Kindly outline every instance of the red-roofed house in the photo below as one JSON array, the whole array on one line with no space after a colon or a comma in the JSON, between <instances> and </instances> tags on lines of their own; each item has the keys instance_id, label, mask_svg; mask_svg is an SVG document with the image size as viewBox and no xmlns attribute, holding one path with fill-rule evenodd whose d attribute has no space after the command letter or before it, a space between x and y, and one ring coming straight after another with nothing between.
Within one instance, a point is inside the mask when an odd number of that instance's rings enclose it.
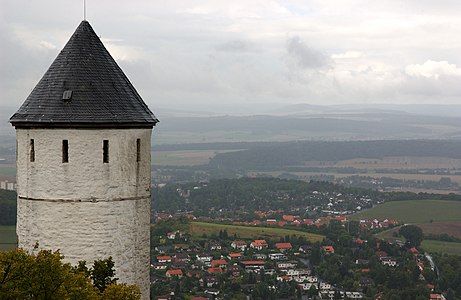
<instances>
[{"instance_id":1,"label":"red-roofed house","mask_svg":"<svg viewBox=\"0 0 461 300\"><path fill-rule=\"evenodd\" d=\"M250 247L258 250L262 250L268 247L268 245L266 241L264 240L253 240L255 241L251 242Z\"/></svg>"},{"instance_id":2,"label":"red-roofed house","mask_svg":"<svg viewBox=\"0 0 461 300\"><path fill-rule=\"evenodd\" d=\"M294 221L295 217L292 215L283 215L282 218L284 221L290 221L290 222Z\"/></svg>"},{"instance_id":3,"label":"red-roofed house","mask_svg":"<svg viewBox=\"0 0 461 300\"><path fill-rule=\"evenodd\" d=\"M207 269L208 273L213 274L217 274L222 273L222 269L218 267L212 267Z\"/></svg>"},{"instance_id":4,"label":"red-roofed house","mask_svg":"<svg viewBox=\"0 0 461 300\"><path fill-rule=\"evenodd\" d=\"M441 294L432 294L431 292L430 296L430 300L445 300L445 297Z\"/></svg>"},{"instance_id":5,"label":"red-roofed house","mask_svg":"<svg viewBox=\"0 0 461 300\"><path fill-rule=\"evenodd\" d=\"M242 258L242 254L240 253L231 253L227 256L229 260L234 259L240 259Z\"/></svg>"},{"instance_id":6,"label":"red-roofed house","mask_svg":"<svg viewBox=\"0 0 461 300\"><path fill-rule=\"evenodd\" d=\"M246 269L260 269L264 268L265 262L266 261L257 260L253 261L243 261L239 263Z\"/></svg>"},{"instance_id":7,"label":"red-roofed house","mask_svg":"<svg viewBox=\"0 0 461 300\"><path fill-rule=\"evenodd\" d=\"M234 241L231 243L231 247L233 247L235 249L239 249L241 251L245 251L246 247L247 247L247 243L244 241Z\"/></svg>"},{"instance_id":8,"label":"red-roofed house","mask_svg":"<svg viewBox=\"0 0 461 300\"><path fill-rule=\"evenodd\" d=\"M410 248L409 251L413 253L413 256L418 256L419 254L418 250L414 247Z\"/></svg>"},{"instance_id":9,"label":"red-roofed house","mask_svg":"<svg viewBox=\"0 0 461 300\"><path fill-rule=\"evenodd\" d=\"M292 247L291 243L276 243L275 246L278 250L282 251L286 251L292 249Z\"/></svg>"},{"instance_id":10,"label":"red-roofed house","mask_svg":"<svg viewBox=\"0 0 461 300\"><path fill-rule=\"evenodd\" d=\"M211 266L214 267L225 268L227 266L228 262L222 259L219 260L212 260L211 262Z\"/></svg>"},{"instance_id":11,"label":"red-roofed house","mask_svg":"<svg viewBox=\"0 0 461 300\"><path fill-rule=\"evenodd\" d=\"M157 256L157 261L160 263L164 263L171 262L172 260L171 256Z\"/></svg>"},{"instance_id":12,"label":"red-roofed house","mask_svg":"<svg viewBox=\"0 0 461 300\"><path fill-rule=\"evenodd\" d=\"M366 243L367 241L368 240L357 239L356 238L355 243L360 245Z\"/></svg>"},{"instance_id":13,"label":"red-roofed house","mask_svg":"<svg viewBox=\"0 0 461 300\"><path fill-rule=\"evenodd\" d=\"M178 269L174 269L172 270L168 270L166 273L166 277L170 278L174 276L178 276L176 277L181 278L183 274L182 270Z\"/></svg>"},{"instance_id":14,"label":"red-roofed house","mask_svg":"<svg viewBox=\"0 0 461 300\"><path fill-rule=\"evenodd\" d=\"M307 225L309 226L314 225L314 221L310 219L303 219L302 224Z\"/></svg>"},{"instance_id":15,"label":"red-roofed house","mask_svg":"<svg viewBox=\"0 0 461 300\"><path fill-rule=\"evenodd\" d=\"M322 247L325 252L328 253L334 253L335 251L334 252L334 247L332 246L324 246Z\"/></svg>"},{"instance_id":16,"label":"red-roofed house","mask_svg":"<svg viewBox=\"0 0 461 300\"><path fill-rule=\"evenodd\" d=\"M275 219L267 219L266 222L267 225L275 225L277 224L277 220Z\"/></svg>"}]
</instances>

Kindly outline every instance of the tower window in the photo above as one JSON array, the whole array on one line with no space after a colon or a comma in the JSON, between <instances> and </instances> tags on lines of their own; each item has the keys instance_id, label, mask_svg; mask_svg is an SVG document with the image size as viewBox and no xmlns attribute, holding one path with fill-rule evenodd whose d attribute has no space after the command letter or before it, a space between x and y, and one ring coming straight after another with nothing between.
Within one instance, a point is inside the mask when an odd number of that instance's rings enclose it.
<instances>
[{"instance_id":1,"label":"tower window","mask_svg":"<svg viewBox=\"0 0 461 300\"><path fill-rule=\"evenodd\" d=\"M109 163L109 140L103 140L103 163Z\"/></svg>"},{"instance_id":2,"label":"tower window","mask_svg":"<svg viewBox=\"0 0 461 300\"><path fill-rule=\"evenodd\" d=\"M68 145L68 140L63 140L62 143L62 161L63 163L67 163L69 162L69 158L68 151L69 150Z\"/></svg>"},{"instance_id":3,"label":"tower window","mask_svg":"<svg viewBox=\"0 0 461 300\"><path fill-rule=\"evenodd\" d=\"M35 160L35 154L34 139L30 139L30 140L29 150L30 162L34 162Z\"/></svg>"},{"instance_id":4,"label":"tower window","mask_svg":"<svg viewBox=\"0 0 461 300\"><path fill-rule=\"evenodd\" d=\"M141 141L142 140L138 139L136 141L136 151L137 149L136 156L136 160L137 162L141 161Z\"/></svg>"}]
</instances>

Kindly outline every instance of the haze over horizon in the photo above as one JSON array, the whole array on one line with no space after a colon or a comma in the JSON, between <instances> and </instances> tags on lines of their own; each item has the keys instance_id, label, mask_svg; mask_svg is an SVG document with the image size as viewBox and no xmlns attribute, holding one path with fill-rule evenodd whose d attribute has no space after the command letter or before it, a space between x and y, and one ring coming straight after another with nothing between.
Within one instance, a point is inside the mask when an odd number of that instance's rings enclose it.
<instances>
[{"instance_id":1,"label":"haze over horizon","mask_svg":"<svg viewBox=\"0 0 461 300\"><path fill-rule=\"evenodd\" d=\"M87 1L87 18L109 51L130 79L147 104L156 114L158 109L212 112L251 113L265 112L294 104L333 105L358 104L362 105L389 104L461 104L461 64L459 35L461 23L457 13L461 7L459 1L399 1L373 2L356 0L340 1L233 1L207 1L199 3L188 1L149 1L115 2L105 1ZM16 1L0 0L0 72L1 107L17 108L25 99L70 37L83 17L83 1Z\"/></svg>"}]
</instances>

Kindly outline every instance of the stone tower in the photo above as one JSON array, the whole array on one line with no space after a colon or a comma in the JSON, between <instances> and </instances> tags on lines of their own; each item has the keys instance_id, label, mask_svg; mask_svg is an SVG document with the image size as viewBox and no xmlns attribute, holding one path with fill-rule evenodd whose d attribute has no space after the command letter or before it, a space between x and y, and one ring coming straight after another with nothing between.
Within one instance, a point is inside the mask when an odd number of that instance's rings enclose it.
<instances>
[{"instance_id":1,"label":"stone tower","mask_svg":"<svg viewBox=\"0 0 461 300\"><path fill-rule=\"evenodd\" d=\"M82 21L68 42L23 104L9 120L16 129L17 149L18 214L17 223L18 247L31 250L35 243L39 243L40 248L60 249L66 260L74 264L83 259L91 265L95 259L113 258L119 281L140 286L144 299L149 299L151 171L151 135L153 127L158 121L104 46L87 21Z\"/></svg>"}]
</instances>

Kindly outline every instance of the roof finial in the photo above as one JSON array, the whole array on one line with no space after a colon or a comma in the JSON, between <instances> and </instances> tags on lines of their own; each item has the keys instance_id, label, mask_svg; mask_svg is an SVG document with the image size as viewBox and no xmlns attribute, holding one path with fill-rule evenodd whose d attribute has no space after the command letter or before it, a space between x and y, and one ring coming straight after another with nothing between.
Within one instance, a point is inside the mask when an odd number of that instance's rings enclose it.
<instances>
[{"instance_id":1,"label":"roof finial","mask_svg":"<svg viewBox=\"0 0 461 300\"><path fill-rule=\"evenodd\" d=\"M83 10L84 16L84 21L86 21L86 0L83 0L83 8L84 12Z\"/></svg>"}]
</instances>

